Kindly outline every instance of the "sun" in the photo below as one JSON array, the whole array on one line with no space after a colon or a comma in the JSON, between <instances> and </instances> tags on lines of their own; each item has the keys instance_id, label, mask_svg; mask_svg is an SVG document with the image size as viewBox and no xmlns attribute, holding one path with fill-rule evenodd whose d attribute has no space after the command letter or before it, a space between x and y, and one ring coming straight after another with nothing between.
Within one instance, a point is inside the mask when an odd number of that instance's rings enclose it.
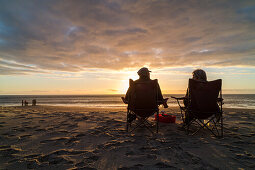
<instances>
[{"instance_id":1,"label":"sun","mask_svg":"<svg viewBox=\"0 0 255 170\"><path fill-rule=\"evenodd\" d=\"M122 78L120 85L120 92L121 94L125 94L129 87L129 79L131 79L135 80L139 78L139 77L136 72L127 72L127 75Z\"/></svg>"}]
</instances>

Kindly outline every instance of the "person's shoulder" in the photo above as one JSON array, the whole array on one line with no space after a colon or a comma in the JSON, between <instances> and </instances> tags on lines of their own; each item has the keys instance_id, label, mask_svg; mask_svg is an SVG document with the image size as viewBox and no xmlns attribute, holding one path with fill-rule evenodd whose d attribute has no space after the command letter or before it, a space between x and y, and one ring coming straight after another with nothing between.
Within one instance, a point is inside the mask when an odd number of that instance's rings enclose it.
<instances>
[{"instance_id":1,"label":"person's shoulder","mask_svg":"<svg viewBox=\"0 0 255 170\"><path fill-rule=\"evenodd\" d=\"M149 82L154 80L148 79L138 79L133 82L137 83L135 82L139 83L144 82Z\"/></svg>"},{"instance_id":2,"label":"person's shoulder","mask_svg":"<svg viewBox=\"0 0 255 170\"><path fill-rule=\"evenodd\" d=\"M158 79L154 79L150 81L157 82L158 84Z\"/></svg>"}]
</instances>

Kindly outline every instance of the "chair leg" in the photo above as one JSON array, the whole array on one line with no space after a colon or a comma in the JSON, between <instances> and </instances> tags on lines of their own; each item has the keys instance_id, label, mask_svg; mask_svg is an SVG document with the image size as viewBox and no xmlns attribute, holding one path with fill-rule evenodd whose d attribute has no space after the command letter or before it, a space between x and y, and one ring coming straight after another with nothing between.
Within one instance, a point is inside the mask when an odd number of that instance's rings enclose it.
<instances>
[{"instance_id":1,"label":"chair leg","mask_svg":"<svg viewBox=\"0 0 255 170\"><path fill-rule=\"evenodd\" d=\"M184 124L184 119L183 110L181 109L180 108L181 112L181 117Z\"/></svg>"},{"instance_id":2,"label":"chair leg","mask_svg":"<svg viewBox=\"0 0 255 170\"><path fill-rule=\"evenodd\" d=\"M156 133L158 133L158 130L159 126L158 128L159 124L159 112L157 110L157 114L156 127Z\"/></svg>"},{"instance_id":3,"label":"chair leg","mask_svg":"<svg viewBox=\"0 0 255 170\"><path fill-rule=\"evenodd\" d=\"M129 110L128 109L127 114L126 127L126 132L128 132L129 126L128 118L129 114Z\"/></svg>"},{"instance_id":4,"label":"chair leg","mask_svg":"<svg viewBox=\"0 0 255 170\"><path fill-rule=\"evenodd\" d=\"M147 119L139 119L140 121L140 123L136 123L136 126L133 128L132 129L130 132L132 132L139 127L141 127L143 124L154 136L154 132L150 129L149 125L150 126L152 125L148 122L147 121ZM145 124L147 123L148 125Z\"/></svg>"},{"instance_id":5,"label":"chair leg","mask_svg":"<svg viewBox=\"0 0 255 170\"><path fill-rule=\"evenodd\" d=\"M221 119L223 119L221 115L219 122L218 120L214 121L213 119L214 126L212 130L215 128L217 132L218 135L215 137L222 138L223 136L223 120Z\"/></svg>"},{"instance_id":6,"label":"chair leg","mask_svg":"<svg viewBox=\"0 0 255 170\"><path fill-rule=\"evenodd\" d=\"M214 117L210 119L210 120L205 123L203 122L199 119L197 120L199 121L195 121L200 125L200 128L191 135L194 135L200 130L205 127L207 129L216 137L220 136L218 135L220 134L216 135L213 130L214 129L210 129L207 125L208 123L213 121ZM215 127L217 131L218 133L217 127ZM215 124L214 126L216 126Z\"/></svg>"},{"instance_id":7,"label":"chair leg","mask_svg":"<svg viewBox=\"0 0 255 170\"><path fill-rule=\"evenodd\" d=\"M128 121L126 127L126 132L128 132L128 125L129 127L128 123Z\"/></svg>"},{"instance_id":8,"label":"chair leg","mask_svg":"<svg viewBox=\"0 0 255 170\"><path fill-rule=\"evenodd\" d=\"M132 132L140 126L142 125L140 124L135 124L137 125L133 128L132 129L130 132Z\"/></svg>"},{"instance_id":9,"label":"chair leg","mask_svg":"<svg viewBox=\"0 0 255 170\"><path fill-rule=\"evenodd\" d=\"M223 138L223 116L221 114L221 126L220 124L221 128L221 136L219 137Z\"/></svg>"},{"instance_id":10,"label":"chair leg","mask_svg":"<svg viewBox=\"0 0 255 170\"><path fill-rule=\"evenodd\" d=\"M196 119L192 120L191 121L187 123L185 120L185 117L183 120L183 126L187 135L188 135L190 131L189 132L190 125L194 122L195 122L201 127L198 127L198 129L190 135L194 135L196 134L203 128L205 128L209 130L214 136L218 138L222 138L223 136L223 117L221 113L220 119L219 121L215 120L217 121L213 120L217 118L215 116L210 118L206 123L202 122L200 119ZM209 124L210 122L214 125L211 127L208 126L208 122Z\"/></svg>"},{"instance_id":11,"label":"chair leg","mask_svg":"<svg viewBox=\"0 0 255 170\"><path fill-rule=\"evenodd\" d=\"M212 120L212 121L214 125L212 128L212 131L215 129L217 133L217 137L221 136L220 135L220 131L219 133L217 121Z\"/></svg>"},{"instance_id":12,"label":"chair leg","mask_svg":"<svg viewBox=\"0 0 255 170\"><path fill-rule=\"evenodd\" d=\"M189 130L191 123L192 125L193 120L186 125L185 126L185 131L188 136L190 131L191 130Z\"/></svg>"},{"instance_id":13,"label":"chair leg","mask_svg":"<svg viewBox=\"0 0 255 170\"><path fill-rule=\"evenodd\" d=\"M219 124L220 128L220 132L219 137L222 138L223 138L223 118L221 114L220 123L219 121L220 126Z\"/></svg>"},{"instance_id":14,"label":"chair leg","mask_svg":"<svg viewBox=\"0 0 255 170\"><path fill-rule=\"evenodd\" d=\"M154 133L151 128L153 127L151 123L148 122L147 118L138 118L138 122L134 122L134 126L135 127L131 128L131 124L129 124L129 132L132 132L139 127L141 127L143 126L141 125L145 125L142 127L144 127L147 128L154 136L155 131ZM158 131L158 128L157 129Z\"/></svg>"}]
</instances>

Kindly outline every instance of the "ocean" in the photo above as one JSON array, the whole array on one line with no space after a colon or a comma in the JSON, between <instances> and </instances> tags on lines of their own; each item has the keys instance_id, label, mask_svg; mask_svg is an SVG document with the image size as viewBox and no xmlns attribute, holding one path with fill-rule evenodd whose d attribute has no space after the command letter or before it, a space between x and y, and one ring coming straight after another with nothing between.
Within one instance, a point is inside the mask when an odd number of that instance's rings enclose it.
<instances>
[{"instance_id":1,"label":"ocean","mask_svg":"<svg viewBox=\"0 0 255 170\"><path fill-rule=\"evenodd\" d=\"M41 105L62 106L72 106L89 107L112 108L123 108L127 106L121 102L123 101L119 98L125 95L117 94L119 95L0 95L0 106L21 106L23 100L25 100L31 105L33 99L37 99L37 105ZM255 109L255 94L223 94L224 102L223 108L238 108ZM177 106L176 101L169 97L174 96L180 97L184 95L178 94L169 94L163 96L169 98L168 103L169 106Z\"/></svg>"}]
</instances>

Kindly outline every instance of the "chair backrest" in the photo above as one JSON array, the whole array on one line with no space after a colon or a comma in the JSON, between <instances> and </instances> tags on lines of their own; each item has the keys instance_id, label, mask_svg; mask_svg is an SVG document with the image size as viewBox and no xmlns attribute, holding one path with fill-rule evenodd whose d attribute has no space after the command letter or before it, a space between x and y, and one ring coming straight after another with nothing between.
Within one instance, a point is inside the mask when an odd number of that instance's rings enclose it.
<instances>
[{"instance_id":1,"label":"chair backrest","mask_svg":"<svg viewBox=\"0 0 255 170\"><path fill-rule=\"evenodd\" d=\"M158 89L157 91L158 86L158 82L156 78L156 80L150 80L142 82L134 81L131 78L129 82L130 82L131 94L129 97L128 101L128 109L132 110L134 112L138 115L142 117L146 117L150 116L158 110L157 100L158 94L157 95Z\"/></svg>"},{"instance_id":2,"label":"chair backrest","mask_svg":"<svg viewBox=\"0 0 255 170\"><path fill-rule=\"evenodd\" d=\"M197 118L205 119L212 115L214 113L219 111L219 107L217 103L217 99L219 95L219 92L221 95L222 80L220 79L212 81L204 82L191 79L189 79L189 89L188 87L189 93L188 91L189 97L189 103L188 105L189 109L195 113Z\"/></svg>"}]
</instances>

